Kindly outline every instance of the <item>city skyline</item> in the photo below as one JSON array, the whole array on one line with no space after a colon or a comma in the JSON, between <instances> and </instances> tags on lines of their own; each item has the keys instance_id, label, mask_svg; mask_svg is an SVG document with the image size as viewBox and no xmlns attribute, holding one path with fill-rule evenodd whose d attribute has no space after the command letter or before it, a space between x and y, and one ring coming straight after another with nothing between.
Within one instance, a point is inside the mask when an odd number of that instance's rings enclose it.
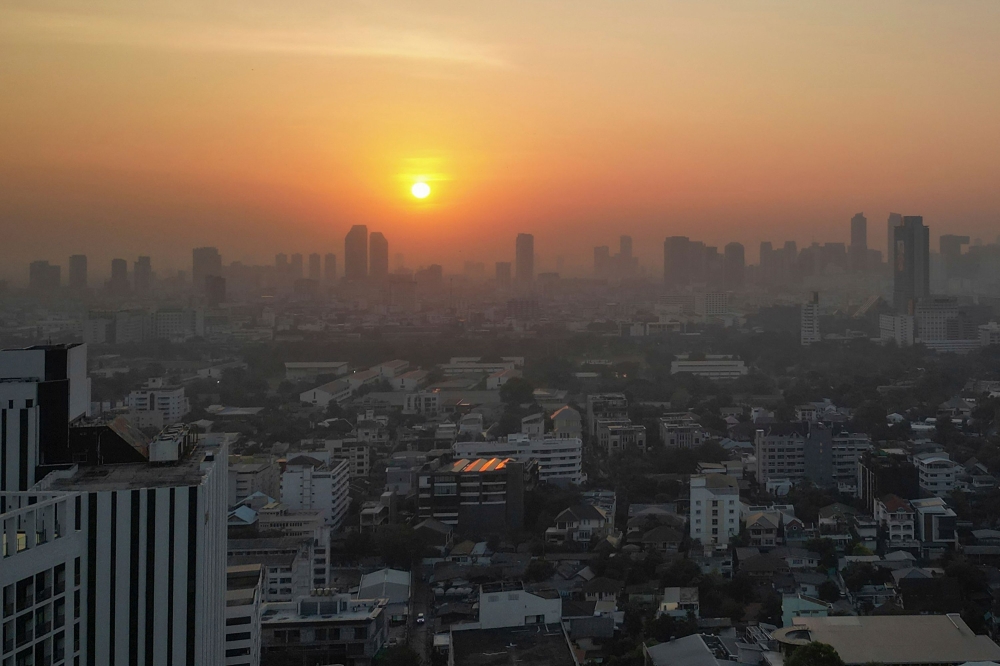
<instances>
[{"instance_id":1,"label":"city skyline","mask_svg":"<svg viewBox=\"0 0 1000 666\"><path fill-rule=\"evenodd\" d=\"M160 266L180 266L191 246L220 246L235 259L260 262L294 237L302 248L333 245L355 223L381 230L419 262L459 265L469 259L493 261L483 240L513 227L535 235L539 248L559 246L581 258L616 234L630 233L645 264L649 245L671 235L698 236L710 244L744 243L753 261L757 239L842 240L842 220L861 209L873 221L899 210L919 212L940 232L992 239L1000 219L996 146L998 47L991 31L1000 10L991 2L970 2L960 12L929 2L804 6L789 2L758 5L646 4L625 15L599 4L555 5L537 14L524 7L499 9L444 3L431 7L320 5L304 1L288 12L262 6L244 16L211 2L205 14L182 1L165 21L158 13L105 0L80 10L17 0L2 8L0 57L20 65L3 80L9 94L2 111L8 131L0 139L0 222L9 236L0 257L19 276L23 256L89 254L98 266L117 256L139 256L157 247ZM420 201L409 193L416 179L427 179L432 193Z\"/></svg>"}]
</instances>

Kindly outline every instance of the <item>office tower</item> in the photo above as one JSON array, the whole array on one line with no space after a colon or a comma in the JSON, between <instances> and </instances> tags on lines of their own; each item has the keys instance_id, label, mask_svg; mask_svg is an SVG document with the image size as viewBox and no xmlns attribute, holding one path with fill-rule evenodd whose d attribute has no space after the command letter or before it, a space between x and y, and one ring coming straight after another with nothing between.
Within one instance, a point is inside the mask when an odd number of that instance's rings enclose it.
<instances>
[{"instance_id":1,"label":"office tower","mask_svg":"<svg viewBox=\"0 0 1000 666\"><path fill-rule=\"evenodd\" d=\"M205 278L210 275L217 276L222 276L222 259L218 250L213 247L202 247L193 249L192 278L192 284L195 291L198 292L203 291L205 287Z\"/></svg>"},{"instance_id":2,"label":"office tower","mask_svg":"<svg viewBox=\"0 0 1000 666\"><path fill-rule=\"evenodd\" d=\"M369 237L369 251L370 255L369 268L369 275L375 279L384 279L388 276L389 270L389 248L388 243L384 235L380 232L372 232Z\"/></svg>"},{"instance_id":3,"label":"office tower","mask_svg":"<svg viewBox=\"0 0 1000 666\"><path fill-rule=\"evenodd\" d=\"M609 277L611 266L611 262L610 247L606 246L599 246L594 248L594 273L596 277L603 278Z\"/></svg>"},{"instance_id":4,"label":"office tower","mask_svg":"<svg viewBox=\"0 0 1000 666\"><path fill-rule=\"evenodd\" d=\"M133 271L133 283L136 293L141 294L147 294L151 291L152 285L152 278L151 257L147 256L140 256L134 264Z\"/></svg>"},{"instance_id":5,"label":"office tower","mask_svg":"<svg viewBox=\"0 0 1000 666\"><path fill-rule=\"evenodd\" d=\"M127 294L129 290L128 271L127 260L118 258L120 259L113 259L111 263L111 275L107 285L109 292L116 295L120 295Z\"/></svg>"},{"instance_id":6,"label":"office tower","mask_svg":"<svg viewBox=\"0 0 1000 666\"><path fill-rule=\"evenodd\" d=\"M726 245L724 251L724 284L727 289L737 289L743 286L745 270L745 250L743 245L737 242L731 242Z\"/></svg>"},{"instance_id":7,"label":"office tower","mask_svg":"<svg viewBox=\"0 0 1000 666\"><path fill-rule=\"evenodd\" d=\"M800 320L800 342L802 346L807 346L821 341L819 321L819 296L818 292L814 292L811 299L808 303L802 305Z\"/></svg>"},{"instance_id":8,"label":"office tower","mask_svg":"<svg viewBox=\"0 0 1000 666\"><path fill-rule=\"evenodd\" d=\"M322 279L322 259L320 254L316 253L311 253L308 258L308 279L318 282Z\"/></svg>"},{"instance_id":9,"label":"office tower","mask_svg":"<svg viewBox=\"0 0 1000 666\"><path fill-rule=\"evenodd\" d=\"M220 276L210 275L205 278L204 294L207 304L212 307L216 307L226 301L226 279Z\"/></svg>"},{"instance_id":10,"label":"office tower","mask_svg":"<svg viewBox=\"0 0 1000 666\"><path fill-rule=\"evenodd\" d=\"M329 284L335 283L337 276L337 262L336 255L332 253L326 253L324 260L324 279Z\"/></svg>"},{"instance_id":11,"label":"office tower","mask_svg":"<svg viewBox=\"0 0 1000 666\"><path fill-rule=\"evenodd\" d=\"M496 262L495 269L497 286L501 288L506 288L510 287L512 279L512 266L510 262Z\"/></svg>"},{"instance_id":12,"label":"office tower","mask_svg":"<svg viewBox=\"0 0 1000 666\"><path fill-rule=\"evenodd\" d=\"M346 279L350 281L364 280L368 274L368 231L366 225L354 225L349 231L345 239L344 267Z\"/></svg>"},{"instance_id":13,"label":"office tower","mask_svg":"<svg viewBox=\"0 0 1000 666\"><path fill-rule=\"evenodd\" d=\"M897 312L912 314L911 305L930 294L929 277L929 229L924 225L922 216L905 216L902 220L902 225L895 228L893 250L894 254L893 271L894 284L893 297L893 304Z\"/></svg>"},{"instance_id":14,"label":"office tower","mask_svg":"<svg viewBox=\"0 0 1000 666\"><path fill-rule=\"evenodd\" d=\"M898 213L890 213L887 222L887 235L888 233L886 260L888 264L890 272L895 271L895 229L903 225L903 216Z\"/></svg>"},{"instance_id":15,"label":"office tower","mask_svg":"<svg viewBox=\"0 0 1000 666\"><path fill-rule=\"evenodd\" d=\"M852 271L856 273L865 272L868 252L867 241L867 220L863 213L859 213L851 218L851 236L849 252L850 267Z\"/></svg>"},{"instance_id":16,"label":"office tower","mask_svg":"<svg viewBox=\"0 0 1000 666\"><path fill-rule=\"evenodd\" d=\"M666 286L673 288L684 286L690 282L692 270L690 265L691 243L689 238L681 236L667 237L664 243L664 282Z\"/></svg>"},{"instance_id":17,"label":"office tower","mask_svg":"<svg viewBox=\"0 0 1000 666\"><path fill-rule=\"evenodd\" d=\"M958 274L959 264L961 260L962 250L963 245L968 245L970 241L970 236L948 235L942 235L939 240L939 249L943 265L944 273L946 278L956 277Z\"/></svg>"},{"instance_id":18,"label":"office tower","mask_svg":"<svg viewBox=\"0 0 1000 666\"><path fill-rule=\"evenodd\" d=\"M534 265L534 238L532 234L518 233L516 240L516 279L519 284L530 284L534 279L535 268Z\"/></svg>"},{"instance_id":19,"label":"office tower","mask_svg":"<svg viewBox=\"0 0 1000 666\"><path fill-rule=\"evenodd\" d=\"M69 266L68 283L71 289L78 290L84 290L88 285L88 272L87 259L86 255L78 254L70 256L69 261Z\"/></svg>"},{"instance_id":20,"label":"office tower","mask_svg":"<svg viewBox=\"0 0 1000 666\"><path fill-rule=\"evenodd\" d=\"M633 258L633 239L627 235L622 235L620 238L620 255L627 263Z\"/></svg>"},{"instance_id":21,"label":"office tower","mask_svg":"<svg viewBox=\"0 0 1000 666\"><path fill-rule=\"evenodd\" d=\"M41 260L31 262L29 266L29 288L33 291L43 292L57 290L61 283L61 267L57 265L52 265L47 261Z\"/></svg>"},{"instance_id":22,"label":"office tower","mask_svg":"<svg viewBox=\"0 0 1000 666\"><path fill-rule=\"evenodd\" d=\"M300 253L293 253L290 258L289 270L293 279L301 279L304 274L304 270L303 255Z\"/></svg>"},{"instance_id":23,"label":"office tower","mask_svg":"<svg viewBox=\"0 0 1000 666\"><path fill-rule=\"evenodd\" d=\"M275 267L276 271L280 274L284 274L288 272L288 257L285 253L280 253L275 256Z\"/></svg>"},{"instance_id":24,"label":"office tower","mask_svg":"<svg viewBox=\"0 0 1000 666\"><path fill-rule=\"evenodd\" d=\"M0 439L0 491L25 491L37 482L39 469L49 465L71 462L67 430L70 422L85 416L89 409L90 389L87 377L86 344L65 345L42 345L19 349L0 350L0 419L3 429Z\"/></svg>"}]
</instances>

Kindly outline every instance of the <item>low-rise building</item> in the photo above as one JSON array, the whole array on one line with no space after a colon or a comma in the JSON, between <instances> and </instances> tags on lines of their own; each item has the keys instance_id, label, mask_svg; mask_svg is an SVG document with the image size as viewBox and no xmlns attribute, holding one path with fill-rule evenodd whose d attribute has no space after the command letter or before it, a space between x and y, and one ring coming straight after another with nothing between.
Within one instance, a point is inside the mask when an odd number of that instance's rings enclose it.
<instances>
[{"instance_id":1,"label":"low-rise building","mask_svg":"<svg viewBox=\"0 0 1000 666\"><path fill-rule=\"evenodd\" d=\"M913 455L913 463L917 470L920 488L932 495L939 496L951 493L955 489L958 476L962 469L961 465L951 459L947 453L929 452Z\"/></svg>"},{"instance_id":2,"label":"low-rise building","mask_svg":"<svg viewBox=\"0 0 1000 666\"><path fill-rule=\"evenodd\" d=\"M305 381L314 381L323 376L330 376L339 377L347 374L348 366L347 362L313 362L307 361L305 362L285 362L285 379L292 382Z\"/></svg>"},{"instance_id":3,"label":"low-rise building","mask_svg":"<svg viewBox=\"0 0 1000 666\"><path fill-rule=\"evenodd\" d=\"M332 402L339 403L345 401L353 394L353 390L350 384L344 379L337 379L301 393L300 396L300 402L322 407L326 407Z\"/></svg>"},{"instance_id":4,"label":"low-rise building","mask_svg":"<svg viewBox=\"0 0 1000 666\"><path fill-rule=\"evenodd\" d=\"M690 612L696 618L700 617L699 591L697 587L668 587L663 590L662 597L657 612L657 617L665 615L677 618L686 618Z\"/></svg>"},{"instance_id":5,"label":"low-rise building","mask_svg":"<svg viewBox=\"0 0 1000 666\"><path fill-rule=\"evenodd\" d=\"M603 393L587 395L587 429L590 437L596 437L598 420L620 421L628 419L628 404L625 395L621 393Z\"/></svg>"},{"instance_id":6,"label":"low-rise building","mask_svg":"<svg viewBox=\"0 0 1000 666\"><path fill-rule=\"evenodd\" d=\"M737 379L747 374L749 370L743 361L732 355L705 355L703 359L696 359L687 354L680 354L671 364L671 374L689 374L719 381L728 381Z\"/></svg>"},{"instance_id":7,"label":"low-rise building","mask_svg":"<svg viewBox=\"0 0 1000 666\"><path fill-rule=\"evenodd\" d=\"M930 558L939 557L946 551L955 549L958 543L957 522L957 515L941 497L931 497L929 498L915 499L910 502L915 514L916 537L920 540L922 551L925 557Z\"/></svg>"},{"instance_id":8,"label":"low-rise building","mask_svg":"<svg viewBox=\"0 0 1000 666\"><path fill-rule=\"evenodd\" d=\"M527 592L520 583L496 583L481 586L479 597L479 629L493 629L559 623L562 613L562 599L557 592Z\"/></svg>"},{"instance_id":9,"label":"low-rise building","mask_svg":"<svg viewBox=\"0 0 1000 666\"><path fill-rule=\"evenodd\" d=\"M613 521L609 521L607 514L604 509L591 505L584 504L579 506L567 508L556 517L554 525L546 529L545 538L547 542L562 544L568 542L587 544L593 539L599 539L607 537L613 527Z\"/></svg>"},{"instance_id":10,"label":"low-rise building","mask_svg":"<svg viewBox=\"0 0 1000 666\"><path fill-rule=\"evenodd\" d=\"M910 502L895 495L888 495L876 501L876 518L882 526L886 533L890 549L913 546L915 542L916 536L915 522L916 514Z\"/></svg>"},{"instance_id":11,"label":"low-rise building","mask_svg":"<svg viewBox=\"0 0 1000 666\"><path fill-rule=\"evenodd\" d=\"M609 423L602 421L598 424L597 441L598 445L608 456L628 451L646 452L646 426L630 423Z\"/></svg>"},{"instance_id":12,"label":"low-rise building","mask_svg":"<svg viewBox=\"0 0 1000 666\"><path fill-rule=\"evenodd\" d=\"M691 539L703 544L726 545L731 537L739 533L739 485L735 478L724 475L692 475L690 482L690 509L689 526Z\"/></svg>"},{"instance_id":13,"label":"low-rise building","mask_svg":"<svg viewBox=\"0 0 1000 666\"><path fill-rule=\"evenodd\" d=\"M497 441L480 442L468 441L454 442L453 449L456 458L510 458L523 462L534 459L538 464L538 481L559 485L580 484L585 478L582 468L582 441L578 439L559 439L547 434L540 437L533 437L527 434L512 434Z\"/></svg>"},{"instance_id":14,"label":"low-rise building","mask_svg":"<svg viewBox=\"0 0 1000 666\"><path fill-rule=\"evenodd\" d=\"M131 391L128 397L128 405L130 417L136 427L160 429L178 422L190 411L190 405L183 386L174 386L166 384L162 378L148 379L142 388Z\"/></svg>"}]
</instances>

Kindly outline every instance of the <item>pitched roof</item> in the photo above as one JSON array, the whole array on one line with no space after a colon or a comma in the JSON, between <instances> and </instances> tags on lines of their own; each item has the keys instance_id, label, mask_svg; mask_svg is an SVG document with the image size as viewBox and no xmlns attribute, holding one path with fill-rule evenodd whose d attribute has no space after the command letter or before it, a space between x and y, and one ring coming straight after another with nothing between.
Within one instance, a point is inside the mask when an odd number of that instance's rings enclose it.
<instances>
[{"instance_id":1,"label":"pitched roof","mask_svg":"<svg viewBox=\"0 0 1000 666\"><path fill-rule=\"evenodd\" d=\"M300 455L291 459L286 462L286 466L304 466L319 467L323 465L323 462L310 456Z\"/></svg>"},{"instance_id":2,"label":"pitched roof","mask_svg":"<svg viewBox=\"0 0 1000 666\"><path fill-rule=\"evenodd\" d=\"M759 527L765 529L777 529L778 525L773 521L771 519L769 515L763 512L756 512L747 517L746 527Z\"/></svg>"},{"instance_id":3,"label":"pitched roof","mask_svg":"<svg viewBox=\"0 0 1000 666\"><path fill-rule=\"evenodd\" d=\"M901 510L911 513L913 512L913 508L908 501L894 494L890 494L883 497L881 501L887 512L894 513Z\"/></svg>"},{"instance_id":4,"label":"pitched roof","mask_svg":"<svg viewBox=\"0 0 1000 666\"><path fill-rule=\"evenodd\" d=\"M583 585L582 589L585 594L607 594L611 593L618 594L623 588L623 582L604 577L596 577Z\"/></svg>"},{"instance_id":5,"label":"pitched roof","mask_svg":"<svg viewBox=\"0 0 1000 666\"><path fill-rule=\"evenodd\" d=\"M587 519L592 520L606 520L607 516L604 511L597 507L592 505L578 505L564 510L556 517L555 522L569 522L583 520Z\"/></svg>"},{"instance_id":6,"label":"pitched roof","mask_svg":"<svg viewBox=\"0 0 1000 666\"><path fill-rule=\"evenodd\" d=\"M641 539L641 543L680 543L684 536L678 531L669 526L664 525L655 528L645 533Z\"/></svg>"}]
</instances>

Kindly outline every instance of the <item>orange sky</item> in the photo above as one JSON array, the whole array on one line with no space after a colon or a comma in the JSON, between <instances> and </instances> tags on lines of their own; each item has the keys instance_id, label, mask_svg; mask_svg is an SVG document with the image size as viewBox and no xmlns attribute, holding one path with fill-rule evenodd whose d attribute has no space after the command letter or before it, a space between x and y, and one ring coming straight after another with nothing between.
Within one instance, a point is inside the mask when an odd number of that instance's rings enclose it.
<instances>
[{"instance_id":1,"label":"orange sky","mask_svg":"<svg viewBox=\"0 0 1000 666\"><path fill-rule=\"evenodd\" d=\"M0 7L0 191L0 270L21 281L27 261L40 257L63 264L72 252L86 252L98 274L113 256L154 255L154 268L189 268L191 246L217 244L227 260L270 261L275 252L342 251L342 237L352 222L383 231L410 266L436 261L456 270L464 259L510 259L517 231L534 232L543 270L558 255L585 266L594 244L615 244L619 233L632 233L644 262L658 266L664 236L683 233L716 244L739 239L754 260L759 240L848 240L848 219L859 210L869 215L869 245L883 249L888 211L924 215L934 235L960 231L993 242L1000 229L1000 2L735 0L404 2L209 0L168 2L6 0ZM420 203L407 193L418 176L432 183L432 196Z\"/></svg>"}]
</instances>

